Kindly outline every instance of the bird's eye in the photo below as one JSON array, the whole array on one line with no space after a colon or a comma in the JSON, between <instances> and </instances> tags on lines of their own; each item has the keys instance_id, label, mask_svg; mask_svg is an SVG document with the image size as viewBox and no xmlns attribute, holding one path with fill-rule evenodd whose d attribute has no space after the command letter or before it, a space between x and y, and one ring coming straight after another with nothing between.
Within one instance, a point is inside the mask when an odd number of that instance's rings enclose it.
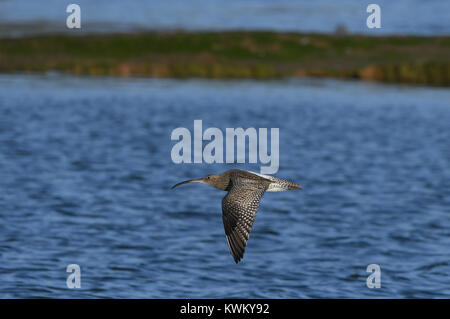
<instances>
[{"instance_id":1,"label":"bird's eye","mask_svg":"<svg viewBox=\"0 0 450 319\"><path fill-rule=\"evenodd\" d=\"M207 176L207 179L210 179L210 176Z\"/></svg>"}]
</instances>

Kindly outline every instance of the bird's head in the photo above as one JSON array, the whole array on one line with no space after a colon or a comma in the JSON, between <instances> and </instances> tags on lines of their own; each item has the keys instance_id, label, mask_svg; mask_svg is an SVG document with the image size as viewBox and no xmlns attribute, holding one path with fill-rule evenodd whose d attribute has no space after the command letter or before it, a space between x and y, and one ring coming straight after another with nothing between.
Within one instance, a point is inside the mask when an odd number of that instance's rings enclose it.
<instances>
[{"instance_id":1,"label":"bird's head","mask_svg":"<svg viewBox=\"0 0 450 319\"><path fill-rule=\"evenodd\" d=\"M200 183L204 183L219 189L224 190L227 188L230 179L222 175L224 174L219 175L215 174L210 174L203 178L198 179L194 179L181 182L173 186L172 189L180 185L190 183L195 183L193 182Z\"/></svg>"}]
</instances>

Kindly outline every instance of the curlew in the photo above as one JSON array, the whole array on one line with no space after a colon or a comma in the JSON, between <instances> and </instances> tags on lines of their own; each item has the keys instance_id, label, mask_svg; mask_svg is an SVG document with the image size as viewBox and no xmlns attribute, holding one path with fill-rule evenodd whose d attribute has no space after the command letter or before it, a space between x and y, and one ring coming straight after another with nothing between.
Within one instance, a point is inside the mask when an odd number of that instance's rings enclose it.
<instances>
[{"instance_id":1,"label":"curlew","mask_svg":"<svg viewBox=\"0 0 450 319\"><path fill-rule=\"evenodd\" d=\"M212 174L200 179L194 179L181 182L173 186L172 189L180 185L194 182L207 184L221 190L228 192L222 200L222 218L224 225L228 246L235 262L238 263L243 257L244 253L262 196L266 192L276 192L290 190L297 190L302 189L298 184L274 177L243 170L232 169L218 175Z\"/></svg>"}]
</instances>

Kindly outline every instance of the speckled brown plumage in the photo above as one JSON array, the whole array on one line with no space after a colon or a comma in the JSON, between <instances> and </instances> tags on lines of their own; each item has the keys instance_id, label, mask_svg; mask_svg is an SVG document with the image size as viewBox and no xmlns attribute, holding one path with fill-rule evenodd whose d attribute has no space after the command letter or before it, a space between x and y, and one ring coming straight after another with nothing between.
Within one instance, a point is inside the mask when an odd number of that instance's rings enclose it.
<instances>
[{"instance_id":1,"label":"speckled brown plumage","mask_svg":"<svg viewBox=\"0 0 450 319\"><path fill-rule=\"evenodd\" d=\"M274 192L289 190L301 189L299 185L291 182L274 177L241 170L229 170L219 175L209 175L202 179L190 180L176 184L172 188L187 183L195 182L204 183L228 192L222 201L222 217L224 225L227 242L231 253L237 264L243 257L245 250L261 199L265 191Z\"/></svg>"}]
</instances>

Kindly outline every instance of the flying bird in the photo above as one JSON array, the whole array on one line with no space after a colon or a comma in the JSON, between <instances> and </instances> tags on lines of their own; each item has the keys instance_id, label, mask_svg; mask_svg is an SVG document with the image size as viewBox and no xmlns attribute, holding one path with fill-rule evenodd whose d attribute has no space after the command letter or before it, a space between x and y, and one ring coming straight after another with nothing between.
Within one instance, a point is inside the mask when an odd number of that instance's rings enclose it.
<instances>
[{"instance_id":1,"label":"flying bird","mask_svg":"<svg viewBox=\"0 0 450 319\"><path fill-rule=\"evenodd\" d=\"M173 186L172 189L180 185L190 183L203 183L228 192L222 200L222 218L224 225L228 246L235 262L238 263L243 257L244 253L262 196L266 192L277 192L289 190L299 190L302 188L298 184L271 176L256 173L244 170L233 169L217 175L216 174L208 175L203 178L184 181Z\"/></svg>"}]
</instances>

